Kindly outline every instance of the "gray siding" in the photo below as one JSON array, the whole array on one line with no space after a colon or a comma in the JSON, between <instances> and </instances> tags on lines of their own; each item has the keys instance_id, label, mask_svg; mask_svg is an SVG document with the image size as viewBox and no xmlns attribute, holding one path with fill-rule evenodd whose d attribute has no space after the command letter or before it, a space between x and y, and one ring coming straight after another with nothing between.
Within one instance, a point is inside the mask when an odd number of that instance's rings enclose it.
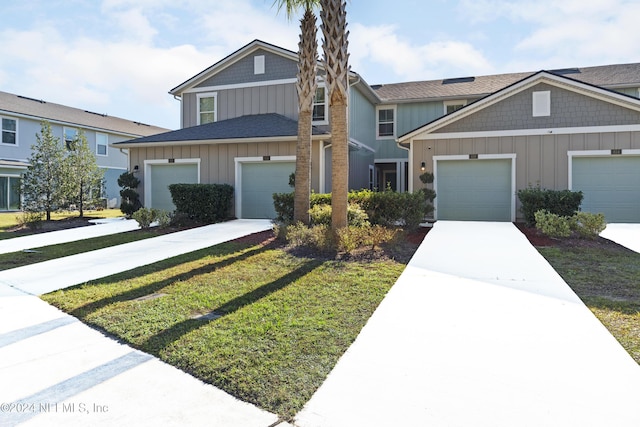
<instances>
[{"instance_id":1,"label":"gray siding","mask_svg":"<svg viewBox=\"0 0 640 427\"><path fill-rule=\"evenodd\" d=\"M297 65L296 61L266 51L259 49L243 58L194 87L197 88L245 83L285 79L295 78L297 73ZM265 74L254 74L254 56L265 55Z\"/></svg>"},{"instance_id":2,"label":"gray siding","mask_svg":"<svg viewBox=\"0 0 640 427\"><path fill-rule=\"evenodd\" d=\"M487 131L523 129L534 129L564 127L579 127L636 124L640 123L640 113L574 92L543 83L516 94L496 104L490 106L466 118L439 129L435 133ZM551 91L551 115L547 117L532 117L532 95L533 91Z\"/></svg>"},{"instance_id":3,"label":"gray siding","mask_svg":"<svg viewBox=\"0 0 640 427\"><path fill-rule=\"evenodd\" d=\"M516 189L539 185L544 188L561 190L568 188L568 151L624 149L640 149L640 132L609 132L601 133L562 135L558 134L529 136L486 137L433 140L414 140L413 175L413 191L423 186L418 177L422 160L426 162L428 170L433 171L433 155L499 154L516 154ZM516 216L521 219L519 200L517 201Z\"/></svg>"},{"instance_id":4,"label":"gray siding","mask_svg":"<svg viewBox=\"0 0 640 427\"><path fill-rule=\"evenodd\" d=\"M247 115L275 113L297 120L298 114L298 104L295 84L268 85L215 91L217 95L217 120L219 121ZM183 95L183 128L197 126L197 97L195 93L188 93Z\"/></svg>"}]
</instances>

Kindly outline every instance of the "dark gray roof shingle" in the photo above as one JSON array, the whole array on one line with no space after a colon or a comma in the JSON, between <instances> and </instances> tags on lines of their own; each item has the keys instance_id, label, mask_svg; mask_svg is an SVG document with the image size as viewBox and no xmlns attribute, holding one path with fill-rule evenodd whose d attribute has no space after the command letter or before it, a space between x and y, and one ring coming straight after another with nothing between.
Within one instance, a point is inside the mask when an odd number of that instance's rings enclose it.
<instances>
[{"instance_id":1,"label":"dark gray roof shingle","mask_svg":"<svg viewBox=\"0 0 640 427\"><path fill-rule=\"evenodd\" d=\"M44 118L50 121L57 121L72 124L81 127L89 127L136 136L145 136L167 131L169 129L144 124L129 120L91 112L84 110L13 94L0 91L0 111L19 114L29 116L39 120Z\"/></svg>"},{"instance_id":2,"label":"dark gray roof shingle","mask_svg":"<svg viewBox=\"0 0 640 427\"><path fill-rule=\"evenodd\" d=\"M164 142L196 141L215 140L284 137L297 136L297 121L275 113L250 115L205 124L122 142L113 145ZM313 127L313 135L328 135L328 133L316 127Z\"/></svg>"},{"instance_id":3,"label":"dark gray roof shingle","mask_svg":"<svg viewBox=\"0 0 640 427\"><path fill-rule=\"evenodd\" d=\"M495 92L534 74L536 72L524 72L507 74L480 76L473 77L473 81L466 81L458 83L443 84L444 80L419 81L402 83L379 85L374 85L373 89L384 102L397 102L413 100L479 97ZM564 73L560 70L547 70L582 82L607 88L640 86L640 63L577 68L578 69L564 69L570 73ZM570 72L576 70L580 72Z\"/></svg>"}]
</instances>

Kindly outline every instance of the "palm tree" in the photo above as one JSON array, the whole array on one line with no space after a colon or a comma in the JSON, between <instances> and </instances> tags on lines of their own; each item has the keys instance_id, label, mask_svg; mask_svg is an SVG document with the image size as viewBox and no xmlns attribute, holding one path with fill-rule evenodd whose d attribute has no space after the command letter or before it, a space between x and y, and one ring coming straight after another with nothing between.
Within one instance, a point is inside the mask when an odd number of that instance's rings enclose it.
<instances>
[{"instance_id":1,"label":"palm tree","mask_svg":"<svg viewBox=\"0 0 640 427\"><path fill-rule=\"evenodd\" d=\"M322 23L321 27L323 35L324 66L326 73L326 84L329 96L329 102L332 148L332 229L335 233L338 229L347 227L348 184L349 167L348 160L348 129L347 116L348 94L348 32L346 28L346 2L342 0L320 0L321 10L320 15Z\"/></svg>"},{"instance_id":2,"label":"palm tree","mask_svg":"<svg viewBox=\"0 0 640 427\"><path fill-rule=\"evenodd\" d=\"M316 66L318 59L316 33L316 17L312 9L319 4L317 0L276 0L279 10L285 7L289 19L298 7L304 7L304 14L300 21L300 36L298 56L297 92L299 105L298 130L298 137L296 151L296 161L294 199L294 221L300 221L305 224L309 224L311 169L312 114L314 98L317 90L316 73Z\"/></svg>"}]
</instances>

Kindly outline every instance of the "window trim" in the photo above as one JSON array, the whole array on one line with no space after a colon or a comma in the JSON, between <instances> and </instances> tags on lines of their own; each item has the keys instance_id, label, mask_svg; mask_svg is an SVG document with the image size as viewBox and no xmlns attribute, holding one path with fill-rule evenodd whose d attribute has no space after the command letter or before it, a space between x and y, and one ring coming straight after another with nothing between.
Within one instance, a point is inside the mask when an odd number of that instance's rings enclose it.
<instances>
[{"instance_id":1,"label":"window trim","mask_svg":"<svg viewBox=\"0 0 640 427\"><path fill-rule=\"evenodd\" d=\"M214 118L213 122L217 122L217 113L218 109L217 100L217 92L203 92L201 93L197 93L196 97L197 99L197 103L196 107L197 113L197 122L196 120L197 125L201 125L201 116L202 112L200 110L200 98L214 98L214 108L213 115L214 113ZM205 111L205 113L211 113L206 111Z\"/></svg>"},{"instance_id":2,"label":"window trim","mask_svg":"<svg viewBox=\"0 0 640 427\"><path fill-rule=\"evenodd\" d=\"M107 157L108 157L108 134L97 132L96 133L96 156ZM100 145L104 145L105 147L105 154L100 154L98 149ZM105 138L105 144L99 144L98 141L98 137L100 136L104 136Z\"/></svg>"},{"instance_id":3,"label":"window trim","mask_svg":"<svg viewBox=\"0 0 640 427\"><path fill-rule=\"evenodd\" d=\"M314 96L312 106L312 125L328 125L329 121L328 97L328 92L325 84L320 83L317 85L317 89L324 88L324 112L325 112L324 116L324 120L313 120L313 110L316 105L321 105L315 103L315 93Z\"/></svg>"},{"instance_id":4,"label":"window trim","mask_svg":"<svg viewBox=\"0 0 640 427\"><path fill-rule=\"evenodd\" d=\"M398 124L397 115L397 105L382 105L376 106L376 131L375 129L376 135L376 139L380 140L385 139L395 139L397 135L397 122ZM379 111L382 110L393 110L393 135L380 135L380 130Z\"/></svg>"},{"instance_id":5,"label":"window trim","mask_svg":"<svg viewBox=\"0 0 640 427\"><path fill-rule=\"evenodd\" d=\"M461 108L462 108L467 105L468 100L464 99L465 100L454 100L444 101L443 104L443 115L449 114L451 113L447 113L447 108L448 106L457 105L462 105Z\"/></svg>"},{"instance_id":6,"label":"window trim","mask_svg":"<svg viewBox=\"0 0 640 427\"><path fill-rule=\"evenodd\" d=\"M19 129L18 124L18 118L16 118L8 116L0 116L0 145L6 146L9 147L15 147L19 146L18 129ZM2 142L2 133L4 133L5 132L13 132L15 136L15 142L14 144ZM2 126L2 121L3 119L12 120L15 122L15 131L5 130Z\"/></svg>"},{"instance_id":7,"label":"window trim","mask_svg":"<svg viewBox=\"0 0 640 427\"><path fill-rule=\"evenodd\" d=\"M79 129L73 127L63 126L62 138L64 143L64 147L69 151L71 151L71 148L70 148L68 143L67 142L66 136L67 130L74 130L75 134L74 139L79 135Z\"/></svg>"},{"instance_id":8,"label":"window trim","mask_svg":"<svg viewBox=\"0 0 640 427\"><path fill-rule=\"evenodd\" d=\"M551 91L536 91L532 92L532 117L547 117L551 116L550 99Z\"/></svg>"},{"instance_id":9,"label":"window trim","mask_svg":"<svg viewBox=\"0 0 640 427\"><path fill-rule=\"evenodd\" d=\"M265 55L257 55L255 56L254 57L254 75L260 75L265 74L265 65L266 61L265 59Z\"/></svg>"}]
</instances>

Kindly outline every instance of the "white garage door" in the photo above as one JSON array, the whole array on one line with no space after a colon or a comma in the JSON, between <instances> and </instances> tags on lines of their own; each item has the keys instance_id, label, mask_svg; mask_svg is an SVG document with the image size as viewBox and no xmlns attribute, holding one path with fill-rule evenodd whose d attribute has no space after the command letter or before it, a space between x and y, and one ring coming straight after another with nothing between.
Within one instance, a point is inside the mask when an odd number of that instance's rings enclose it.
<instances>
[{"instance_id":1,"label":"white garage door","mask_svg":"<svg viewBox=\"0 0 640 427\"><path fill-rule=\"evenodd\" d=\"M289 175L295 172L295 162L262 162L258 163L243 163L241 166L241 211L240 216L243 218L275 218L276 215L273 202L273 193L288 193L293 191L289 184Z\"/></svg>"},{"instance_id":2,"label":"white garage door","mask_svg":"<svg viewBox=\"0 0 640 427\"><path fill-rule=\"evenodd\" d=\"M168 164L156 164L150 166L150 207L170 211L175 210L168 187L170 184L185 183L191 184L198 183L198 168L197 164L166 163Z\"/></svg>"},{"instance_id":3,"label":"white garage door","mask_svg":"<svg viewBox=\"0 0 640 427\"><path fill-rule=\"evenodd\" d=\"M614 156L610 157L572 157L572 191L583 191L583 201L581 205L581 211L604 214L607 222L627 222L640 223L640 156Z\"/></svg>"},{"instance_id":4,"label":"white garage door","mask_svg":"<svg viewBox=\"0 0 640 427\"><path fill-rule=\"evenodd\" d=\"M473 160L437 160L437 186L436 191L437 219L444 220L512 221L512 159L475 159Z\"/></svg>"}]
</instances>

